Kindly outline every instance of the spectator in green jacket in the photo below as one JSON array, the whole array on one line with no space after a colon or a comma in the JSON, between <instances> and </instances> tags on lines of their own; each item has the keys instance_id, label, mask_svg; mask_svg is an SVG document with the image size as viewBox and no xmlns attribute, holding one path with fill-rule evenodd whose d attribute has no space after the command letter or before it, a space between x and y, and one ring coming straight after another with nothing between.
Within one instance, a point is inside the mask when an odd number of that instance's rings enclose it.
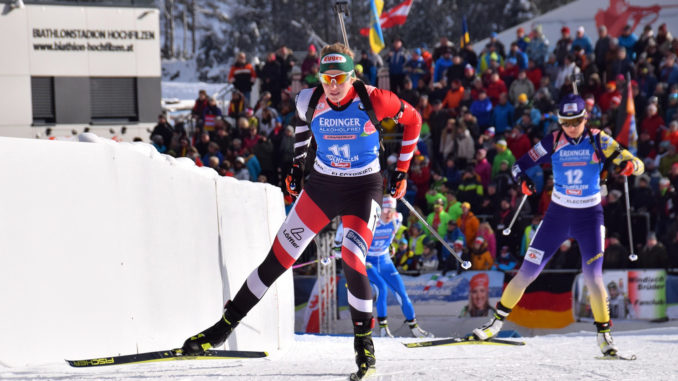
<instances>
[{"instance_id":1,"label":"spectator in green jacket","mask_svg":"<svg viewBox=\"0 0 678 381\"><path fill-rule=\"evenodd\" d=\"M439 198L434 202L433 211L427 217L427 222L432 228L436 229L439 235L444 236L447 231L447 225L450 217L444 208L444 204L446 200L443 198ZM427 231L426 234L431 236L431 233Z\"/></svg>"},{"instance_id":2,"label":"spectator in green jacket","mask_svg":"<svg viewBox=\"0 0 678 381\"><path fill-rule=\"evenodd\" d=\"M494 177L500 170L501 163L503 160L507 160L510 169L512 167L516 160L512 153L510 149L507 148L507 143L505 139L500 139L496 144L497 152L493 160L492 169L492 177Z\"/></svg>"}]
</instances>

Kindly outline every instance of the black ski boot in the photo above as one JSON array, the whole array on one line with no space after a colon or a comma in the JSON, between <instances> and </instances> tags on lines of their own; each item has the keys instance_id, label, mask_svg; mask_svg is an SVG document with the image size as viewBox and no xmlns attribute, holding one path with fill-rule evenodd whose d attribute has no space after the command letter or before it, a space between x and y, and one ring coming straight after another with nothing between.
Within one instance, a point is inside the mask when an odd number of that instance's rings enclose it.
<instances>
[{"instance_id":1,"label":"black ski boot","mask_svg":"<svg viewBox=\"0 0 678 381\"><path fill-rule=\"evenodd\" d=\"M363 321L354 321L354 346L356 361L358 368L357 372L350 374L350 381L362 380L372 375L376 372L375 364L376 364L375 352L373 342L371 336L374 323L374 318Z\"/></svg>"},{"instance_id":2,"label":"black ski boot","mask_svg":"<svg viewBox=\"0 0 678 381\"><path fill-rule=\"evenodd\" d=\"M198 334L187 339L182 346L182 355L199 355L204 354L206 350L216 347L224 343L233 330L244 316L235 310L231 305L231 301L228 301L224 308L224 312L220 320L211 327L203 331Z\"/></svg>"}]
</instances>

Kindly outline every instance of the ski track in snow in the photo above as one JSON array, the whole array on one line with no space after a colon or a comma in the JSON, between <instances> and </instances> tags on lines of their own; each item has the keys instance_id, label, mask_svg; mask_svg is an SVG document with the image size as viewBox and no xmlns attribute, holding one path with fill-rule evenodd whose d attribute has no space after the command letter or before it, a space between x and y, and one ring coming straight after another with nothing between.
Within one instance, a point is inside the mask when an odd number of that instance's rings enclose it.
<instances>
[{"instance_id":1,"label":"ski track in snow","mask_svg":"<svg viewBox=\"0 0 678 381\"><path fill-rule=\"evenodd\" d=\"M636 354L639 358L634 361L600 360L594 358L599 355L594 332L584 332L523 338L527 345L522 347L465 345L418 348L406 348L400 343L415 341L411 338L375 338L377 365L377 375L368 380L486 380L490 379L513 380L678 380L678 326L666 329L654 329L626 332L617 332L614 336L621 353ZM296 335L295 342L290 348L273 354L267 359L183 361L114 366L98 368L76 369L64 364L48 364L19 368L0 368L0 380L92 380L115 381L174 380L346 380L349 374L355 370L351 337Z\"/></svg>"}]
</instances>

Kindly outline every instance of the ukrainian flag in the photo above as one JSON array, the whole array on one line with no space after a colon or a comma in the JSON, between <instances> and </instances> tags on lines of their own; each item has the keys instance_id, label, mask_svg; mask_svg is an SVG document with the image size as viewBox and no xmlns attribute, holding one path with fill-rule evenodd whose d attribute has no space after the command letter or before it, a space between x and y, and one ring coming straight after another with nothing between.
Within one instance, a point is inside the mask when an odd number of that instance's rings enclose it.
<instances>
[{"instance_id":1,"label":"ukrainian flag","mask_svg":"<svg viewBox=\"0 0 678 381\"><path fill-rule=\"evenodd\" d=\"M462 35L460 43L460 47L463 48L470 42L470 36L468 30L467 22L465 16L463 16L462 25Z\"/></svg>"},{"instance_id":2,"label":"ukrainian flag","mask_svg":"<svg viewBox=\"0 0 678 381\"><path fill-rule=\"evenodd\" d=\"M382 12L383 6L383 0L371 0L370 8L371 10L371 16L369 36L370 47L375 54L379 53L385 46L382 30L380 24L380 17Z\"/></svg>"}]
</instances>

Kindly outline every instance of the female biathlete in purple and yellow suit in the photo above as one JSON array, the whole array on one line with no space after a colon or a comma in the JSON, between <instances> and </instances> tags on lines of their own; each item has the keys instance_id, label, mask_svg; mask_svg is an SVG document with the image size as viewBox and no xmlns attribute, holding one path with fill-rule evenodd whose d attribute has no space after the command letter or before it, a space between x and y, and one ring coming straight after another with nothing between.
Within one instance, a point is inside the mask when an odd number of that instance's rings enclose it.
<instances>
[{"instance_id":1,"label":"female biathlete in purple and yellow suit","mask_svg":"<svg viewBox=\"0 0 678 381\"><path fill-rule=\"evenodd\" d=\"M600 189L600 173L606 159L611 158L625 176L642 174L644 170L643 162L622 147L611 137L600 131L586 129L586 113L584 100L577 95L568 95L561 102L558 115L562 129L549 134L517 161L513 168L513 175L520 183L524 194L531 195L534 188L524 170L551 160L555 184L550 205L530 244L519 272L509 283L504 291L493 318L484 326L473 331L477 338L484 340L496 335L500 330L506 317L521 298L526 288L538 275L563 241L569 238L576 239L580 247L584 280L590 294L590 300L598 333L598 344L604 355L614 355L617 351L610 334L610 318L608 309L606 289L602 279L603 249L605 234Z\"/></svg>"},{"instance_id":2,"label":"female biathlete in purple and yellow suit","mask_svg":"<svg viewBox=\"0 0 678 381\"><path fill-rule=\"evenodd\" d=\"M421 126L421 117L415 109L392 93L369 86L358 88L362 83L355 84L353 53L341 43L324 47L321 53L320 76L323 92L314 97L314 89L303 89L296 98L297 120L294 164L286 182L289 193L298 195L298 199L278 232L268 256L249 276L234 298L226 304L222 319L212 327L186 340L182 349L187 353L199 353L224 342L237 323L255 306L275 280L294 263L316 234L336 216L341 216L344 232L341 250L344 270L348 285L348 300L354 327L354 347L359 370L351 377L358 379L374 371L375 360L371 334L373 326L371 290L365 267L366 257L380 213L383 190L383 179L380 173L380 132L370 119L380 121L392 118L405 127L397 168L391 176L390 191L395 198L401 198L405 192L406 183L405 176L415 149ZM317 145L315 162L309 178L300 194L303 166L312 137ZM361 95L369 98L370 107L361 103ZM313 110L312 121L307 120L308 109ZM372 118L368 113L373 110Z\"/></svg>"}]
</instances>

